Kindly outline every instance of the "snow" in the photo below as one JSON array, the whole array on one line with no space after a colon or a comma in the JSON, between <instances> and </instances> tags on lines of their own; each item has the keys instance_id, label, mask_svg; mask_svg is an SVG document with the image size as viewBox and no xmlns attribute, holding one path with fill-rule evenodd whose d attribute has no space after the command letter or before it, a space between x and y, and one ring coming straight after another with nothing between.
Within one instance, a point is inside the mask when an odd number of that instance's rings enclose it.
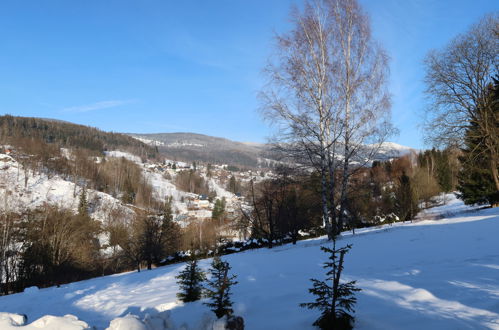
<instances>
[{"instance_id":1,"label":"snow","mask_svg":"<svg viewBox=\"0 0 499 330\"><path fill-rule=\"evenodd\" d=\"M417 152L417 149L413 149L413 148L402 145L392 142L384 142L379 145L375 144L367 145L373 148L379 148L378 153L378 154L389 155L393 158L394 157L400 157L404 155L409 154L412 152Z\"/></svg>"},{"instance_id":2,"label":"snow","mask_svg":"<svg viewBox=\"0 0 499 330\"><path fill-rule=\"evenodd\" d=\"M131 135L131 137L144 143L150 145L155 146L159 146L164 145L164 143L160 141L145 138Z\"/></svg>"},{"instance_id":3,"label":"snow","mask_svg":"<svg viewBox=\"0 0 499 330\"><path fill-rule=\"evenodd\" d=\"M19 326L24 325L26 321L26 317L23 315L8 313L0 312L0 326L1 324L3 329L3 327L12 326Z\"/></svg>"},{"instance_id":4,"label":"snow","mask_svg":"<svg viewBox=\"0 0 499 330\"><path fill-rule=\"evenodd\" d=\"M74 315L65 315L61 317L46 315L36 320L30 324L26 324L26 317L23 315L8 313L0 313L0 329L5 330L34 330L38 329L53 330L79 330L90 329L89 325L85 322L80 320Z\"/></svg>"},{"instance_id":5,"label":"snow","mask_svg":"<svg viewBox=\"0 0 499 330\"><path fill-rule=\"evenodd\" d=\"M138 317L134 315L129 314L125 316L117 318L111 321L110 326L106 329L109 330L147 330L146 326Z\"/></svg>"},{"instance_id":6,"label":"snow","mask_svg":"<svg viewBox=\"0 0 499 330\"><path fill-rule=\"evenodd\" d=\"M135 155L125 152L117 150L113 150L115 151L106 151L105 153L107 157L112 157L119 158L123 157L126 159L136 163L141 164L142 162L141 158Z\"/></svg>"},{"instance_id":7,"label":"snow","mask_svg":"<svg viewBox=\"0 0 499 330\"><path fill-rule=\"evenodd\" d=\"M415 149L395 143L391 142L384 142L380 144L370 144L366 145L367 150L374 150L375 154L373 160L377 160L384 161L401 157L407 155L414 154L420 151ZM369 160L368 163L371 164L372 160Z\"/></svg>"},{"instance_id":8,"label":"snow","mask_svg":"<svg viewBox=\"0 0 499 330\"><path fill-rule=\"evenodd\" d=\"M29 171L25 172L23 166L10 156L5 154L0 154L0 211L5 212L18 212L28 209L34 209L47 204L70 210L77 211L81 189L80 187L75 188L74 182L67 181L57 175L49 176L44 173ZM122 202L105 193L89 189L87 191L87 199L91 207L90 211L90 215L93 219L105 222L109 213L113 209L120 210L125 217L132 217L133 211L125 206ZM25 174L29 178L25 182Z\"/></svg>"},{"instance_id":9,"label":"snow","mask_svg":"<svg viewBox=\"0 0 499 330\"><path fill-rule=\"evenodd\" d=\"M417 221L357 230L355 235L346 232L338 241L338 245L353 244L353 248L346 258L344 280L355 280L362 291L357 294L356 317L356 329L499 329L499 251L497 243L499 228L499 208L474 210L464 206L458 200L452 199L447 206L428 211ZM170 327L186 325L190 329L205 329L209 310L201 301L185 304L176 300L178 288L175 277L184 265L176 264L138 273L132 272L103 277L71 284L0 297L0 311L24 314L31 320L48 314L62 316L69 314L75 315L97 329L106 329L115 318L122 318L114 323L142 321L169 310L168 318L158 318L170 322ZM310 278L322 279L324 272L322 265L327 257L318 247L330 244L323 237L274 248L254 250L223 256L232 266L231 273L238 275L238 284L233 288L234 313L243 316L247 329L314 329L311 325L318 316L318 311L302 309L298 304L314 300L307 290L311 285ZM200 266L208 269L211 259L200 260ZM445 213L447 218L437 219Z\"/></svg>"},{"instance_id":10,"label":"snow","mask_svg":"<svg viewBox=\"0 0 499 330\"><path fill-rule=\"evenodd\" d=\"M209 178L205 177L206 180L208 180L208 185L210 190L215 191L216 195L217 193L217 198L220 199L224 197L228 200L229 200L235 197L235 194L232 193L226 190L219 185L213 178Z\"/></svg>"},{"instance_id":11,"label":"snow","mask_svg":"<svg viewBox=\"0 0 499 330\"><path fill-rule=\"evenodd\" d=\"M25 171L22 165L9 155L0 153L0 212L21 212L27 209L32 210L47 204L77 212L81 190L79 186L75 188L75 183L67 180L57 175L48 176L46 173L29 171ZM189 215L187 203L189 199L196 199L197 195L178 190L174 183L163 175L167 173L174 179L177 173L173 170L159 171L156 164L143 164L140 158L129 153L114 150L107 152L107 157L124 157L138 164L141 168L145 179L150 183L153 190L154 197L158 200L166 201L169 197L173 197L173 209L176 215ZM87 199L89 203L89 215L94 219L106 223L113 209L122 214L125 221L133 218L134 212L129 206L124 204L119 200L108 194L87 188ZM235 195L223 189L213 178L207 178L205 174L201 174L208 181L209 187L217 193L217 198L226 197L229 204ZM202 218L211 218L211 211L203 210L193 215ZM69 151L66 149L65 153L69 155Z\"/></svg>"},{"instance_id":12,"label":"snow","mask_svg":"<svg viewBox=\"0 0 499 330\"><path fill-rule=\"evenodd\" d=\"M431 209L424 210L418 214L418 218L432 219L445 217L449 217L460 213L472 211L480 207L472 207L465 205L462 201L457 198L455 194L446 194L433 198L442 204L438 206L430 208Z\"/></svg>"},{"instance_id":13,"label":"snow","mask_svg":"<svg viewBox=\"0 0 499 330\"><path fill-rule=\"evenodd\" d=\"M174 206L178 209L185 211L187 209L185 204L179 202L182 197L195 196L195 195L178 190L176 186L169 180L164 177L162 173L149 169L143 168L143 176L147 179L153 190L154 197L159 200L166 200L170 196L172 196L175 204Z\"/></svg>"},{"instance_id":14,"label":"snow","mask_svg":"<svg viewBox=\"0 0 499 330\"><path fill-rule=\"evenodd\" d=\"M184 142L172 142L174 143L165 144L165 146L175 148L181 148L189 146L194 147L204 147L204 145L203 144Z\"/></svg>"}]
</instances>

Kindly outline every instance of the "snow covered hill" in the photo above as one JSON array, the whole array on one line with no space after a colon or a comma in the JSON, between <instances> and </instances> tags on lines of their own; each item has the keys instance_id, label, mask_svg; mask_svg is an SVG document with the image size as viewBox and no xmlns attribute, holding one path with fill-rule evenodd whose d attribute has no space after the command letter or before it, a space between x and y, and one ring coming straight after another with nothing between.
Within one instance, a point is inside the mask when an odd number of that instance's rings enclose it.
<instances>
[{"instance_id":1,"label":"snow covered hill","mask_svg":"<svg viewBox=\"0 0 499 330\"><path fill-rule=\"evenodd\" d=\"M461 206L459 201L453 199L448 207L441 209L443 213L458 212L446 218L437 220L422 220L404 224L400 223L356 231L355 235L346 232L339 241L340 245L351 243L353 247L346 259L344 279L355 280L361 289L356 307L356 329L499 329L499 251L497 236L499 229L499 209L471 210ZM66 285L0 297L0 312L25 313L31 321L47 314L62 316L69 313L99 329L105 329L113 319L129 313L143 317L167 310L171 311L171 319L176 326L185 324L191 329L199 329L204 313L209 313L208 308L200 302L182 304L176 300L177 286L175 277L184 265L178 264L139 273L128 273L98 278ZM311 285L309 278L323 278L322 263L327 256L320 251L319 246L329 244L324 238L300 241L296 246L286 245L271 249L249 251L222 257L230 263L239 283L234 287L233 296L235 313L244 317L247 329L312 329L311 325L318 315L317 311L304 310L297 305L314 299L307 290ZM209 266L210 259L200 262L205 269Z\"/></svg>"},{"instance_id":2,"label":"snow covered hill","mask_svg":"<svg viewBox=\"0 0 499 330\"><path fill-rule=\"evenodd\" d=\"M21 212L25 210L38 208L46 204L72 210L76 213L82 188L73 182L58 175L48 175L43 172L35 172L31 170L27 170L15 159L9 155L0 153L0 212ZM189 199L196 199L197 195L179 190L175 185L174 180L178 172L174 170L161 168L160 164L150 163L143 163L141 158L129 153L115 150L106 152L106 158L119 158L123 157L135 163L141 168L144 178L151 186L154 198L159 201L165 201L172 197L173 209L175 215L187 214ZM117 210L128 219L134 216L133 206L125 204L120 200L106 193L88 189L86 193L90 205L89 214L93 219L106 222L112 210ZM216 193L218 198L225 197L229 202L234 198L234 194L227 191L214 179L202 172L202 177L207 183L210 189ZM70 156L70 152L66 148L64 152ZM211 211L206 213L211 218Z\"/></svg>"},{"instance_id":3,"label":"snow covered hill","mask_svg":"<svg viewBox=\"0 0 499 330\"><path fill-rule=\"evenodd\" d=\"M417 153L418 150L392 142L383 142L380 146L376 145L370 145L370 147L375 148L379 148L376 153L374 158L375 160L384 161L404 156L413 153Z\"/></svg>"},{"instance_id":4,"label":"snow covered hill","mask_svg":"<svg viewBox=\"0 0 499 330\"><path fill-rule=\"evenodd\" d=\"M34 209L42 206L46 204L72 210L76 212L78 206L81 188L75 186L74 182L68 181L57 175L50 176L42 172L34 172L26 169L12 157L8 155L0 153L0 211L5 212L21 212L27 209ZM125 205L119 200L105 193L89 189L87 192L91 207L90 214L92 218L105 222L109 213L113 209L120 210L122 215L127 215L131 217L133 213L131 209Z\"/></svg>"}]
</instances>

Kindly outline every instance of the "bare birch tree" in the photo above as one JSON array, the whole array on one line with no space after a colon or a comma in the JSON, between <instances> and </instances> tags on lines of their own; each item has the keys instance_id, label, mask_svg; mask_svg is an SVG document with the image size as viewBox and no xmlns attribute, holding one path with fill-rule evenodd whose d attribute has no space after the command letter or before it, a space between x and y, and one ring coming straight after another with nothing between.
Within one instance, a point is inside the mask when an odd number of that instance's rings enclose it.
<instances>
[{"instance_id":1,"label":"bare birch tree","mask_svg":"<svg viewBox=\"0 0 499 330\"><path fill-rule=\"evenodd\" d=\"M333 175L329 176L328 151L337 141L339 137L339 131L330 131L332 127L339 128L340 117L335 106L336 99L333 81L334 69L331 56L336 52L332 42L334 33L330 13L324 2L318 2L313 5L307 2L303 12L293 9L291 19L295 28L286 35L277 36L276 58L267 67L265 71L269 78L269 83L265 91L261 93L263 104L263 112L266 118L270 119L278 125L279 133L278 137L281 147L292 159L301 163L305 163L317 169L321 176L321 193L323 222L330 239L333 234L328 197L333 196L330 192Z\"/></svg>"},{"instance_id":2,"label":"bare birch tree","mask_svg":"<svg viewBox=\"0 0 499 330\"><path fill-rule=\"evenodd\" d=\"M396 132L391 124L390 99L386 86L386 80L388 72L388 57L380 45L373 40L369 24L369 18L362 10L356 0L328 0L335 30L334 37L334 46L338 50L334 59L335 69L334 82L341 120L341 137L339 141L343 152L342 156L341 186L339 200L340 207L337 223L337 230L341 231L344 222L347 202L347 191L354 161L358 169L371 161L387 137Z\"/></svg>"},{"instance_id":3,"label":"bare birch tree","mask_svg":"<svg viewBox=\"0 0 499 330\"><path fill-rule=\"evenodd\" d=\"M323 221L330 239L341 230L344 210L336 215L337 195L339 195L339 203L344 209L352 159L367 149L364 144L375 142L380 143L391 129L389 122L389 98L385 88L385 77L387 70L387 57L380 47L371 39L368 17L363 13L355 0L320 0L313 2L306 2L303 11L293 9L291 17L293 29L286 34L277 36L276 54L265 69L269 82L262 94L264 116L278 127L278 148L295 161L314 168L321 174L321 192ZM339 172L343 172L339 186L336 181ZM337 193L338 186L342 191Z\"/></svg>"},{"instance_id":4,"label":"bare birch tree","mask_svg":"<svg viewBox=\"0 0 499 330\"><path fill-rule=\"evenodd\" d=\"M463 146L465 130L472 124L477 125L484 142L483 148L487 151L490 161L490 168L496 188L499 192L499 176L498 172L499 156L499 141L498 124L499 120L487 92L493 81L493 76L499 74L499 14L495 13L484 17L481 21L471 27L469 31L456 37L441 51L433 50L426 56L426 92L431 102L426 111L426 119L425 126L428 140L437 146Z\"/></svg>"}]
</instances>

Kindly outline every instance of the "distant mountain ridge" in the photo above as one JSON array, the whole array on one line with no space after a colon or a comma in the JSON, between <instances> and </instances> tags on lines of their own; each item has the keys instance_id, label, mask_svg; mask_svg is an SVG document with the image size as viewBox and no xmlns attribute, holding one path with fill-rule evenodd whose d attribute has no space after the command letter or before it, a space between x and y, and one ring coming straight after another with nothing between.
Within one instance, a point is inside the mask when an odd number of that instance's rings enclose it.
<instances>
[{"instance_id":1,"label":"distant mountain ridge","mask_svg":"<svg viewBox=\"0 0 499 330\"><path fill-rule=\"evenodd\" d=\"M177 133L159 133L147 134L129 133L129 135L143 142L157 147L160 153L171 159L192 162L198 161L210 163L226 164L245 167L254 167L265 166L274 160L278 160L272 154L269 144L248 142L238 142L223 138L194 133L179 132ZM400 157L413 152L418 152L415 149L392 142L384 142L374 156L374 160L383 161Z\"/></svg>"},{"instance_id":2,"label":"distant mountain ridge","mask_svg":"<svg viewBox=\"0 0 499 330\"><path fill-rule=\"evenodd\" d=\"M266 144L259 144L236 142L225 138L217 137L194 133L178 132L180 133L161 133L145 134L129 133L129 135L143 142L157 147L160 153L171 159L189 162L199 161L209 163L226 164L244 167L257 167L259 163L259 159L265 156L268 150Z\"/></svg>"}]
</instances>

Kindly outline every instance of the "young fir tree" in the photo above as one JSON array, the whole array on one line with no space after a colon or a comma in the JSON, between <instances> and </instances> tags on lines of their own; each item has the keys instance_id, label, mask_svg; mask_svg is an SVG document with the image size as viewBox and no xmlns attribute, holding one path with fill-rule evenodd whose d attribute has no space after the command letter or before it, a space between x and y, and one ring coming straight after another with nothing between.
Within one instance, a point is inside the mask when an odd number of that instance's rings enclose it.
<instances>
[{"instance_id":1,"label":"young fir tree","mask_svg":"<svg viewBox=\"0 0 499 330\"><path fill-rule=\"evenodd\" d=\"M188 261L185 268L180 273L177 277L179 286L181 291L176 295L180 300L184 302L191 302L199 300L201 298L203 289L202 282L206 280L206 276L204 272L199 268L197 259L194 257L189 261Z\"/></svg>"},{"instance_id":2,"label":"young fir tree","mask_svg":"<svg viewBox=\"0 0 499 330\"><path fill-rule=\"evenodd\" d=\"M230 299L230 292L231 286L238 283L235 279L236 275L229 275L228 273L231 268L228 262L224 262L218 256L214 256L210 271L211 275L210 279L207 281L209 287L205 289L205 296L211 300L205 303L216 315L219 319L225 315L229 316L233 313L232 306L232 302Z\"/></svg>"},{"instance_id":3,"label":"young fir tree","mask_svg":"<svg viewBox=\"0 0 499 330\"><path fill-rule=\"evenodd\" d=\"M462 166L458 178L458 183L459 197L467 204L491 204L493 207L499 205L499 192L496 188L490 164L491 160L490 155L486 150L486 136L481 130L477 122L471 122L467 129L465 137L465 148L462 149L463 155L459 158ZM490 112L481 111L482 116L487 116L483 120L496 127L497 135L499 137L499 81L494 79L495 85L490 91L488 96L493 100Z\"/></svg>"},{"instance_id":4,"label":"young fir tree","mask_svg":"<svg viewBox=\"0 0 499 330\"><path fill-rule=\"evenodd\" d=\"M333 238L333 249L322 246L321 250L330 254L329 260L324 263L323 268L328 269L325 281L320 281L316 279L311 279L313 287L308 291L317 296L315 302L299 304L300 306L310 309L318 309L322 312L320 317L312 324L322 329L352 329L354 320L353 314L354 310L353 307L356 302L355 293L361 290L355 286L356 281L340 283L341 274L343 270L344 256L351 249L351 245L336 249L336 244Z\"/></svg>"}]
</instances>

